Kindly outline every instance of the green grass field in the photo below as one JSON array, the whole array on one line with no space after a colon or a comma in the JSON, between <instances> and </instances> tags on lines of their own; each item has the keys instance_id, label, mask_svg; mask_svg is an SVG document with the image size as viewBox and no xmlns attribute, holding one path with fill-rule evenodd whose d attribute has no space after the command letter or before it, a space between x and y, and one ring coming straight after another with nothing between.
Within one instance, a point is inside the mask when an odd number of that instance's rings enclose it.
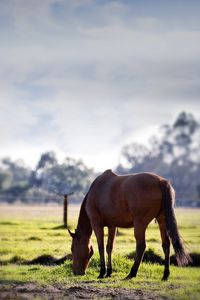
<instances>
[{"instance_id":1,"label":"green grass field","mask_svg":"<svg viewBox=\"0 0 200 300\"><path fill-rule=\"evenodd\" d=\"M66 286L72 286L88 284L94 287L108 288L117 288L138 289L161 296L166 296L172 299L200 299L200 269L197 267L189 267L179 268L175 266L171 266L171 274L168 282L161 282L163 266L156 264L142 263L139 270L137 278L132 279L124 282L123 278L127 275L132 264L132 260L127 258L135 249L135 240L133 234L133 229L119 229L119 233L115 241L113 257L114 272L111 279L107 279L97 280L99 261L96 240L93 234L92 241L95 251L85 276L74 277L71 271L71 262L69 258L64 264L57 266L29 265L25 263L42 255L50 255L56 258L60 258L70 253L71 240L66 230L61 228L62 222L62 206L16 206L0 205L0 241L1 245L0 250L0 282L5 284L32 282L45 286L54 284L62 284ZM181 235L189 253L200 253L200 209L175 209ZM150 248L155 253L163 257L158 225L153 222L149 226L146 234L147 250ZM75 228L78 216L79 207L70 205L69 210L69 225L71 229Z\"/></svg>"}]
</instances>

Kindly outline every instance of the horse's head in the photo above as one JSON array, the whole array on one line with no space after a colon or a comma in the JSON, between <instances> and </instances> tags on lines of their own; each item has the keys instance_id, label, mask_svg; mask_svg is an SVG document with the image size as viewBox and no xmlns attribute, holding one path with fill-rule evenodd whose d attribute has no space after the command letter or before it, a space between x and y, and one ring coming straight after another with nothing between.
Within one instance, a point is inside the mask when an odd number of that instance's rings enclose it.
<instances>
[{"instance_id":1,"label":"horse's head","mask_svg":"<svg viewBox=\"0 0 200 300\"><path fill-rule=\"evenodd\" d=\"M73 233L68 229L69 233L72 238L72 243L71 247L72 255L72 259L73 263L72 264L72 268L74 275L84 275L88 264L90 259L93 254L94 253L93 248L89 243L88 239L86 239L77 232Z\"/></svg>"}]
</instances>

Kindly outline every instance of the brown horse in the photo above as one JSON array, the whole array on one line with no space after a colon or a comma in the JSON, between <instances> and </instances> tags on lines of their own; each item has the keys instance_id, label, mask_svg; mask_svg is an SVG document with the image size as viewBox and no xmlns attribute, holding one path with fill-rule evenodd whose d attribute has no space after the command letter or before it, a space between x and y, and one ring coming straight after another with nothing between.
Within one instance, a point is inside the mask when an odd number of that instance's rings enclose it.
<instances>
[{"instance_id":1,"label":"brown horse","mask_svg":"<svg viewBox=\"0 0 200 300\"><path fill-rule=\"evenodd\" d=\"M146 173L142 173L130 175L118 176L109 169L95 179L82 203L79 216L77 229L75 233L69 232L72 237L72 255L73 263L72 267L75 275L84 275L90 258L93 254L93 249L90 243L90 239L93 229L97 239L100 261L100 273L98 279L106 276L110 277L112 272L112 263L111 256L117 227L127 228L134 227L134 233L136 241L136 253L135 260L127 279L135 277L144 254L146 246L145 241L145 232L149 223L155 218L159 225L161 235L163 251L165 256L163 280L167 280L169 275L170 253L170 240L171 240L175 253L178 265L186 265L190 261L190 257L185 251L178 230L173 207L175 198L175 193L171 185L163 178L154 174ZM104 227L108 227L108 238L106 250L108 256L107 269L107 273L106 270L104 251Z\"/></svg>"}]
</instances>

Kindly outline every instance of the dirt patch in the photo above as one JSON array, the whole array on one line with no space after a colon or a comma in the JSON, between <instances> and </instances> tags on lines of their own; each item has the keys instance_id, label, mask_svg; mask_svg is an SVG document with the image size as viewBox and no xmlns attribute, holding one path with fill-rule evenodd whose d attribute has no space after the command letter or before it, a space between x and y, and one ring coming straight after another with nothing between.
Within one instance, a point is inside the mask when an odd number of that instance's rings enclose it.
<instances>
[{"instance_id":1,"label":"dirt patch","mask_svg":"<svg viewBox=\"0 0 200 300\"><path fill-rule=\"evenodd\" d=\"M102 289L97 287L93 287L86 285L79 285L70 287L65 285L57 284L53 286L40 286L36 284L32 283L20 284L22 283L0 283L0 300L7 300L16 299L20 300L41 299L46 299L50 300L61 299L67 300L76 299L102 299L106 300L110 299L137 300L170 300L170 298L165 297L161 297L153 295L152 292L148 293L138 289L130 289L108 288Z\"/></svg>"}]
</instances>

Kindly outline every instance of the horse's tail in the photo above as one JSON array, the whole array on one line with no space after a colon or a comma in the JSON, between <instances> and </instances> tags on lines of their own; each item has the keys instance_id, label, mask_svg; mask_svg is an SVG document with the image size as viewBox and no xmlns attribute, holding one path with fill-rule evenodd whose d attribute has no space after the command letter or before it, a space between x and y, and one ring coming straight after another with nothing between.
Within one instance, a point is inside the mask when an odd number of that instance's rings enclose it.
<instances>
[{"instance_id":1,"label":"horse's tail","mask_svg":"<svg viewBox=\"0 0 200 300\"><path fill-rule=\"evenodd\" d=\"M161 183L162 196L164 212L165 215L167 232L171 240L174 249L177 262L179 266L187 265L188 263L192 261L192 260L188 253L185 251L184 246L179 233L174 211L175 193L175 192L171 185L165 180L164 179Z\"/></svg>"}]
</instances>

